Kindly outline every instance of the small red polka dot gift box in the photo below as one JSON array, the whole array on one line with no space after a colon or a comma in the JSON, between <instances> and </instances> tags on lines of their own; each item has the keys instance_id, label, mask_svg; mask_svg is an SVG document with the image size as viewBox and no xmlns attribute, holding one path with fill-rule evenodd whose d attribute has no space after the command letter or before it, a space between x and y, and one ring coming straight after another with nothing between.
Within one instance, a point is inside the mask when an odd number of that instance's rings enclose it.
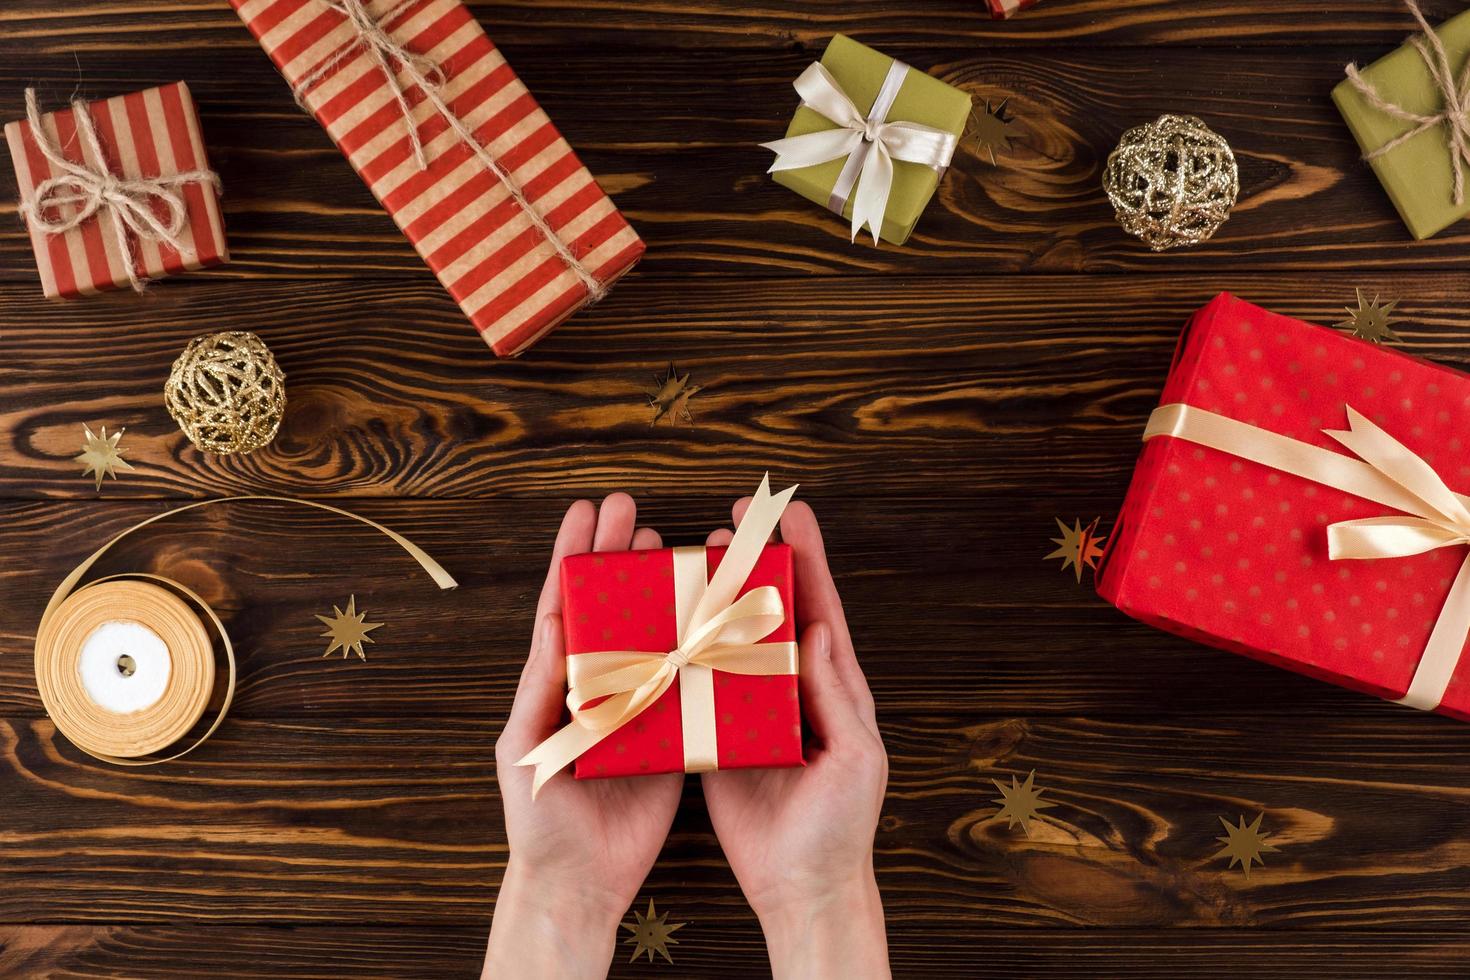
<instances>
[{"instance_id":1,"label":"small red polka dot gift box","mask_svg":"<svg viewBox=\"0 0 1470 980\"><path fill-rule=\"evenodd\" d=\"M1280 316L1223 293L1193 316L1183 335L1099 572L1098 592L1124 613L1159 628L1369 694L1470 720L1470 666L1460 665L1470 625L1470 499L1455 491L1470 490L1470 448L1465 441L1470 409L1470 377L1336 331Z\"/></svg>"},{"instance_id":2,"label":"small red polka dot gift box","mask_svg":"<svg viewBox=\"0 0 1470 980\"><path fill-rule=\"evenodd\" d=\"M577 779L722 769L803 766L799 702L792 548L783 544L765 544L793 490L772 496L764 482L728 548L694 547L576 555L565 558L560 569L571 722L517 763L537 766L535 789L574 759Z\"/></svg>"}]
</instances>

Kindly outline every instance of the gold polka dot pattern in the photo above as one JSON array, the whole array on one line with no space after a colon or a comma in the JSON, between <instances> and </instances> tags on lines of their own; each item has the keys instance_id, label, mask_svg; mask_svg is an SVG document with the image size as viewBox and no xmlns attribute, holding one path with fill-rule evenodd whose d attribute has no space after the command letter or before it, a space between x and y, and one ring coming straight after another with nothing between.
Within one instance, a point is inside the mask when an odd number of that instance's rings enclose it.
<instances>
[{"instance_id":1,"label":"gold polka dot pattern","mask_svg":"<svg viewBox=\"0 0 1470 980\"><path fill-rule=\"evenodd\" d=\"M1142 452L1097 581L1100 594L1137 619L1178 634L1381 697L1400 698L1407 689L1464 552L1450 547L1407 558L1354 561L1328 559L1326 527L1338 521L1389 515L1381 505L1172 437L1151 439ZM1470 418L1470 376L1264 310L1225 294L1195 314L1183 337L1159 403L1183 402L1315 445L1344 451L1321 430L1346 428L1345 405L1358 409L1431 464L1452 489L1470 493L1470 454L1461 420ZM1441 711L1470 719L1470 665L1464 665L1450 683Z\"/></svg>"},{"instance_id":2,"label":"gold polka dot pattern","mask_svg":"<svg viewBox=\"0 0 1470 980\"><path fill-rule=\"evenodd\" d=\"M587 554L567 557L560 568L567 655L613 650L665 652L677 646L672 549L653 551ZM716 671L714 692L720 767L802 765L797 676L752 677ZM574 764L577 779L685 771L678 680L651 709L585 753ZM791 547L774 544L764 549L740 594L763 585L776 585L789 612L795 613ZM791 642L797 638L794 623L791 617L767 638L765 642ZM713 574L724 553L723 547L706 549L709 574Z\"/></svg>"}]
</instances>

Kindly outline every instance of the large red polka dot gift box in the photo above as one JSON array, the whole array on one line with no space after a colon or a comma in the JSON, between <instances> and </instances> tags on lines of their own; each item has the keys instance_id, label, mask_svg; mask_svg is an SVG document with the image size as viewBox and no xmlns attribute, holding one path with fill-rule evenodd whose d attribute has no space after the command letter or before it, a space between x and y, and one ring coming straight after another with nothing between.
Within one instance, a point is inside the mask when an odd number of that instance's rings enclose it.
<instances>
[{"instance_id":1,"label":"large red polka dot gift box","mask_svg":"<svg viewBox=\"0 0 1470 980\"><path fill-rule=\"evenodd\" d=\"M561 585L571 721L517 763L536 766L535 790L569 763L578 779L723 769L803 766L798 686L799 665L795 619L793 553L788 545L766 543L794 489L773 496L763 481L732 543L726 548L688 547L575 555L562 560Z\"/></svg>"},{"instance_id":2,"label":"large red polka dot gift box","mask_svg":"<svg viewBox=\"0 0 1470 980\"><path fill-rule=\"evenodd\" d=\"M1184 332L1099 572L1098 592L1124 613L1159 628L1369 694L1465 719L1470 718L1470 667L1460 664L1470 627L1470 499L1456 491L1470 491L1470 376L1263 309L1224 293L1193 315Z\"/></svg>"}]
</instances>

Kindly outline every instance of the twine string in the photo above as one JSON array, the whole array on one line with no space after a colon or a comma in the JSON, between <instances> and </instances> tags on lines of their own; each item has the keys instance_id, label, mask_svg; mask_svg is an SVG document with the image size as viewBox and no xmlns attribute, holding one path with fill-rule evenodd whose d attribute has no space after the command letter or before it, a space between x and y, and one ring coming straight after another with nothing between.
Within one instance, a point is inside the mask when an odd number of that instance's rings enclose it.
<instances>
[{"instance_id":1,"label":"twine string","mask_svg":"<svg viewBox=\"0 0 1470 980\"><path fill-rule=\"evenodd\" d=\"M598 280L527 197L523 188L489 151L445 101L444 92L447 82L444 70L431 56L412 52L383 26L419 0L399 0L377 17L368 11L364 0L316 0L321 4L344 17L355 36L297 82L295 95L305 109L305 93L331 75L346 60L365 50L383 73L404 118L416 164L422 172L429 165L408 98L407 89L416 86L462 142L470 148L478 160L500 181L523 213L587 290L589 306L605 297L609 288ZM410 82L407 88L399 81L397 67Z\"/></svg>"},{"instance_id":2,"label":"twine string","mask_svg":"<svg viewBox=\"0 0 1470 980\"><path fill-rule=\"evenodd\" d=\"M97 161L96 167L70 161L43 126L35 89L25 90L27 121L36 146L57 174L37 184L31 199L21 202L18 211L37 229L48 234L66 234L106 209L114 218L113 227L131 287L141 292L145 281L138 275L133 244L135 238L165 244L179 253L187 251L181 236L188 222L188 210L180 188L200 182L220 191L220 179L214 171L201 169L151 177L123 178L110 172L89 106L79 99L71 103L83 155ZM162 205L167 221L160 217L158 205Z\"/></svg>"},{"instance_id":3,"label":"twine string","mask_svg":"<svg viewBox=\"0 0 1470 980\"><path fill-rule=\"evenodd\" d=\"M1463 205L1465 198L1465 164L1470 161L1470 64L1456 80L1445 46L1424 16L1416 0L1403 0L1406 7L1422 30L1409 41L1420 55L1443 100L1442 111L1432 114L1415 112L1383 97L1372 83L1364 78L1355 63L1347 65L1345 71L1355 90L1375 109L1402 121L1413 123L1413 127L1364 156L1368 162L1385 156L1419 135L1438 126L1444 126L1453 169L1453 199L1456 206Z\"/></svg>"}]
</instances>

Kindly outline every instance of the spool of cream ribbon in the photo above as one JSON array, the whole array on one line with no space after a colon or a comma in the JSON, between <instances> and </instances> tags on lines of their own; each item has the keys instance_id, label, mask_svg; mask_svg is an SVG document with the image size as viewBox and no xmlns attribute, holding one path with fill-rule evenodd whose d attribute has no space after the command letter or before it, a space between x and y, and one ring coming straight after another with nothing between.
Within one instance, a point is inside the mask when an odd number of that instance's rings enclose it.
<instances>
[{"instance_id":1,"label":"spool of cream ribbon","mask_svg":"<svg viewBox=\"0 0 1470 980\"><path fill-rule=\"evenodd\" d=\"M244 496L202 501L162 513L120 532L69 573L50 599L38 626L35 656L37 686L46 709L59 730L81 750L103 761L124 766L152 765L181 757L205 742L221 725L233 700L237 673L233 646L220 618L198 594L171 579L145 573L121 573L77 587L88 571L117 542L151 523L192 509L236 501L262 500L296 504L336 514L368 525L396 542L445 590L458 584L433 558L402 535L357 514L322 503L274 496ZM188 739L213 703L215 716L203 733ZM217 668L215 636L226 669Z\"/></svg>"}]
</instances>

